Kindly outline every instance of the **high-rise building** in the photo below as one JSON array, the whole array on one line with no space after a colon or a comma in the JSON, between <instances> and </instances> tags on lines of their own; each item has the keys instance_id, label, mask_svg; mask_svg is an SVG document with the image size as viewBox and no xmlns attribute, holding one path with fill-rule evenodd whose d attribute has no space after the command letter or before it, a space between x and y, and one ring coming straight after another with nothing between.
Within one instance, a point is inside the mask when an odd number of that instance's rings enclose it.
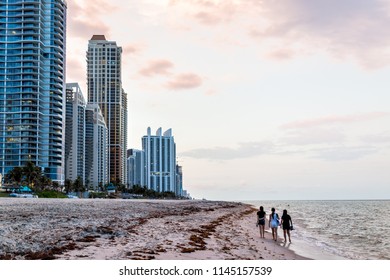
<instances>
[{"instance_id":1,"label":"high-rise building","mask_svg":"<svg viewBox=\"0 0 390 280\"><path fill-rule=\"evenodd\" d=\"M178 165L176 165L176 185L175 194L178 196L183 196L183 175L182 166Z\"/></svg>"},{"instance_id":2,"label":"high-rise building","mask_svg":"<svg viewBox=\"0 0 390 280\"><path fill-rule=\"evenodd\" d=\"M127 177L126 171L127 133L127 97L122 87L121 70L121 64L122 48L117 46L116 42L112 41L107 41L104 35L94 35L89 42L87 54L87 72L88 102L98 104L105 119L108 130L108 151L109 173L109 181L113 183L126 183Z\"/></svg>"},{"instance_id":3,"label":"high-rise building","mask_svg":"<svg viewBox=\"0 0 390 280\"><path fill-rule=\"evenodd\" d=\"M80 177L84 185L85 183L85 135L85 116L86 102L78 83L66 83L66 113L65 136L65 178L73 181Z\"/></svg>"},{"instance_id":4,"label":"high-rise building","mask_svg":"<svg viewBox=\"0 0 390 280\"><path fill-rule=\"evenodd\" d=\"M128 169L127 162L127 143L128 139L127 135L128 121L128 115L127 98L127 94L122 88L122 102L123 100L122 112L123 120L122 125L123 137L122 141L123 145L123 167L122 169L124 174L122 183L126 185L128 185L127 180Z\"/></svg>"},{"instance_id":5,"label":"high-rise building","mask_svg":"<svg viewBox=\"0 0 390 280\"><path fill-rule=\"evenodd\" d=\"M145 163L146 183L147 187L158 192L167 192L167 191L176 193L176 147L171 129L165 131L163 135L161 127L157 130L156 135L151 135L150 126L147 130L147 135L142 137L142 146L145 153Z\"/></svg>"},{"instance_id":6,"label":"high-rise building","mask_svg":"<svg viewBox=\"0 0 390 280\"><path fill-rule=\"evenodd\" d=\"M86 136L85 141L86 145L85 154L85 175L87 187L91 187L96 190L108 183L108 130L105 121L98 104L88 104L86 108Z\"/></svg>"},{"instance_id":7,"label":"high-rise building","mask_svg":"<svg viewBox=\"0 0 390 280\"><path fill-rule=\"evenodd\" d=\"M127 183L129 187L132 187L136 185L143 187L146 186L145 181L145 152L141 150L133 149L129 149L128 152L127 166L128 170L128 176Z\"/></svg>"},{"instance_id":8,"label":"high-rise building","mask_svg":"<svg viewBox=\"0 0 390 280\"><path fill-rule=\"evenodd\" d=\"M64 177L63 132L65 121L65 73L66 1L60 0L0 0L0 174L6 174L15 167L24 165L29 161L42 168L46 175L56 182L63 183Z\"/></svg>"}]
</instances>

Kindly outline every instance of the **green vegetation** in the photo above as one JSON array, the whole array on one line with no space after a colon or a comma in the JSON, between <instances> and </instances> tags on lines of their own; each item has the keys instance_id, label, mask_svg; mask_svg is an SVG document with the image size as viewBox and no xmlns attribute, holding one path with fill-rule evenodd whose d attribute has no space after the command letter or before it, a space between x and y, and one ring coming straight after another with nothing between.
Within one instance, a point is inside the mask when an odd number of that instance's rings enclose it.
<instances>
[{"instance_id":1,"label":"green vegetation","mask_svg":"<svg viewBox=\"0 0 390 280\"><path fill-rule=\"evenodd\" d=\"M145 198L155 198L160 199L165 198L174 199L178 197L172 192L157 192L153 190L147 188L146 186L142 187L138 185L134 185L129 191L129 193L133 194L142 195L144 199Z\"/></svg>"},{"instance_id":2,"label":"green vegetation","mask_svg":"<svg viewBox=\"0 0 390 280\"><path fill-rule=\"evenodd\" d=\"M92 187L88 182L84 185L82 178L80 177L73 181L68 179L64 181L64 185L60 186L58 182L54 182L44 174L43 169L35 165L31 162L27 162L24 166L15 168L6 174L4 178L5 185L15 189L21 186L27 186L40 198L67 198L66 193L82 193L88 190L91 191L88 196L91 198L120 198L121 194L133 194L140 198L163 199L180 199L172 192L159 192L149 189L145 186L136 185L129 189L122 183L114 184L111 183L104 185L100 182L98 192L94 192ZM8 197L10 193L0 193L0 197Z\"/></svg>"},{"instance_id":3,"label":"green vegetation","mask_svg":"<svg viewBox=\"0 0 390 280\"><path fill-rule=\"evenodd\" d=\"M89 198L105 198L107 197L107 193L103 192L90 192L89 194Z\"/></svg>"},{"instance_id":4,"label":"green vegetation","mask_svg":"<svg viewBox=\"0 0 390 280\"><path fill-rule=\"evenodd\" d=\"M29 187L36 192L41 191L45 189L53 189L59 187L57 182L53 183L51 179L45 176L42 169L31 162L27 162L23 167L16 167L7 173L4 179L5 184L12 185L20 186L25 185Z\"/></svg>"},{"instance_id":5,"label":"green vegetation","mask_svg":"<svg viewBox=\"0 0 390 280\"><path fill-rule=\"evenodd\" d=\"M45 190L43 191L35 193L37 194L39 198L67 198L67 196L61 192L60 192L53 190Z\"/></svg>"},{"instance_id":6,"label":"green vegetation","mask_svg":"<svg viewBox=\"0 0 390 280\"><path fill-rule=\"evenodd\" d=\"M1 192L0 193L0 197L9 197L9 193Z\"/></svg>"},{"instance_id":7,"label":"green vegetation","mask_svg":"<svg viewBox=\"0 0 390 280\"><path fill-rule=\"evenodd\" d=\"M82 192L86 191L86 188L82 181L82 179L79 175L75 181L74 181L67 179L65 181L65 191L66 193L73 192Z\"/></svg>"}]
</instances>

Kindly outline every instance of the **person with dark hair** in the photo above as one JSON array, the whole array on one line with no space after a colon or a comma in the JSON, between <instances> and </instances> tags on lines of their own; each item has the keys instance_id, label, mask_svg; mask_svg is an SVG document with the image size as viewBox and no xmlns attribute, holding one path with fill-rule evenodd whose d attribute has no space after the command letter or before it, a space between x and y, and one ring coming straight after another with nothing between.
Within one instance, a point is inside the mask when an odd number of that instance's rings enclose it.
<instances>
[{"instance_id":1,"label":"person with dark hair","mask_svg":"<svg viewBox=\"0 0 390 280\"><path fill-rule=\"evenodd\" d=\"M259 227L260 238L264 238L265 226L266 212L264 210L263 206L260 206L259 211L257 213L257 224Z\"/></svg>"},{"instance_id":2,"label":"person with dark hair","mask_svg":"<svg viewBox=\"0 0 390 280\"><path fill-rule=\"evenodd\" d=\"M281 223L283 228L284 238L284 242L287 242L286 234L288 235L289 241L291 244L290 230L294 229L293 228L292 220L290 215L287 214L287 209L283 210L283 214L281 218Z\"/></svg>"},{"instance_id":3,"label":"person with dark hair","mask_svg":"<svg viewBox=\"0 0 390 280\"><path fill-rule=\"evenodd\" d=\"M275 208L272 208L271 211L272 212L269 217L269 227L271 228L272 232L272 236L274 241L276 242L277 240L277 230L280 223L278 214L275 212Z\"/></svg>"}]
</instances>

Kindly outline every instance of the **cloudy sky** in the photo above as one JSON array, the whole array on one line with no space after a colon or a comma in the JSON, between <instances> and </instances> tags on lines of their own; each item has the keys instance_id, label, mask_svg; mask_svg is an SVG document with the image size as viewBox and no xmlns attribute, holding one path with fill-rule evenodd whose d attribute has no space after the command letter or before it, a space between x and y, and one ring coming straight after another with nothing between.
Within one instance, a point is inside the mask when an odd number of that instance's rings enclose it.
<instances>
[{"instance_id":1,"label":"cloudy sky","mask_svg":"<svg viewBox=\"0 0 390 280\"><path fill-rule=\"evenodd\" d=\"M95 34L103 34L123 47L123 87L128 92L129 108L129 147L141 149L141 139L149 125L155 132L160 126L164 130L172 128L177 147L178 161L183 167L185 188L196 198L233 200L256 199L390 199L390 28L390 0L143 0L68 0L67 82L80 82L85 92L86 72L85 55L89 39Z\"/></svg>"}]
</instances>

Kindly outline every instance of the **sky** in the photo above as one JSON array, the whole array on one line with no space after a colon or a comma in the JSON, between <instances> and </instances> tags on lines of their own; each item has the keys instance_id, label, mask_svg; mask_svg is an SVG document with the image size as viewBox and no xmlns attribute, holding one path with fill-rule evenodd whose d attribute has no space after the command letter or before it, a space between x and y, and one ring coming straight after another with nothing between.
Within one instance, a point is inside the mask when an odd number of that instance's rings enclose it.
<instances>
[{"instance_id":1,"label":"sky","mask_svg":"<svg viewBox=\"0 0 390 280\"><path fill-rule=\"evenodd\" d=\"M149 0L68 0L67 61L67 82L79 82L86 96L86 54L88 42L94 34L103 34L123 48L122 84L128 95L129 126L128 147L139 149L148 126L154 132L160 127L164 130L172 128L177 150L178 163L183 166L184 187L193 197L215 200L266 200L347 199L390 199L390 28L390 0L384 0L169 0L154 1Z\"/></svg>"}]
</instances>

